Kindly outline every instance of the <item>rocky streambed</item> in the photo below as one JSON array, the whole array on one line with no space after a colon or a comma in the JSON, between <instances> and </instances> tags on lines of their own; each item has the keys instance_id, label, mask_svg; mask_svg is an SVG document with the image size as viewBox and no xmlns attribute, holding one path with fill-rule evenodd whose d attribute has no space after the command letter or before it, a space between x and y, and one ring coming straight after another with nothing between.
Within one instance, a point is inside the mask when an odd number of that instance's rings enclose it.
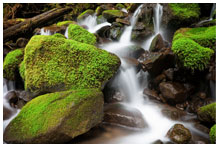
<instances>
[{"instance_id":1,"label":"rocky streambed","mask_svg":"<svg viewBox=\"0 0 219 147\"><path fill-rule=\"evenodd\" d=\"M193 3L171 4L152 4L148 3L142 4L127 3L123 4L79 4L4 4L4 61L3 65L4 81L4 103L3 110L4 132L3 139L5 143L84 143L88 144L107 143L154 143L158 144L165 143L190 144L216 143L216 22L216 15L215 4L197 4ZM25 28L15 29L20 26L29 26ZM11 15L12 8L17 10ZM36 25L30 24L29 20L33 21ZM22 29L29 33L24 34Z\"/></svg>"}]
</instances>

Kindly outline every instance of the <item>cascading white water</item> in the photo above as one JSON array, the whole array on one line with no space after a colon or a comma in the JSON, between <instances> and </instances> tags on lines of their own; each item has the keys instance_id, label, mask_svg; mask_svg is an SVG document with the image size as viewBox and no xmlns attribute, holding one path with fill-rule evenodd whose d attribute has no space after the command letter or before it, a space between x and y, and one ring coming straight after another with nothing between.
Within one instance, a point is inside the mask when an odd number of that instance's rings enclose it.
<instances>
[{"instance_id":1,"label":"cascading white water","mask_svg":"<svg viewBox=\"0 0 219 147\"><path fill-rule=\"evenodd\" d=\"M91 33L94 33L100 29L105 26L110 26L112 25L108 22L104 22L100 24L97 24L97 17L95 13L94 15L90 15L83 20L78 22L80 26L81 25L84 25L88 27L88 31Z\"/></svg>"},{"instance_id":2,"label":"cascading white water","mask_svg":"<svg viewBox=\"0 0 219 147\"><path fill-rule=\"evenodd\" d=\"M5 130L5 129L10 122L12 120L17 116L20 111L20 110L15 109L10 106L9 101L5 98L6 94L10 91L15 90L15 83L12 81L8 81L5 79L3 79L3 98L4 96L3 101L3 107L4 107L10 111L11 111L12 115L9 119L3 121L3 130Z\"/></svg>"},{"instance_id":3,"label":"cascading white water","mask_svg":"<svg viewBox=\"0 0 219 147\"><path fill-rule=\"evenodd\" d=\"M107 44L102 46L102 48L108 51L116 54L120 59L122 63L120 69L120 73L114 84L119 84L119 90L125 95L127 99L124 103L130 107L133 107L137 109L142 113L143 117L148 124L148 128L143 129L143 131L129 135L114 139L108 142L111 143L151 143L159 139L163 141L168 141L166 134L173 125L177 123L183 123L186 127L191 128L193 127L192 124L181 122L173 121L163 116L161 112L162 108L149 100L144 98L143 93L144 86L141 86L138 77L136 70L133 66L128 64L123 58L123 57L127 56L128 49L125 47L135 44L131 42L131 29L135 24L138 18L138 14L140 13L142 4L136 11L131 20L131 26L126 28L122 35L122 36L118 42ZM155 32L158 33L160 32L160 26L162 15L162 7L158 3L155 9L156 11L154 18L154 23L156 23L155 28ZM147 46L150 46L149 42Z\"/></svg>"},{"instance_id":4,"label":"cascading white water","mask_svg":"<svg viewBox=\"0 0 219 147\"><path fill-rule=\"evenodd\" d=\"M159 5L161 4L156 4L156 7L154 9L154 15L153 19L154 27L154 33L150 38L145 41L145 43L143 43L143 47L145 50L149 50L151 43L156 35L159 34L161 34L162 36L161 24L163 12L163 6Z\"/></svg>"},{"instance_id":5,"label":"cascading white water","mask_svg":"<svg viewBox=\"0 0 219 147\"><path fill-rule=\"evenodd\" d=\"M140 5L136 10L130 20L130 23L131 25L125 28L122 35L121 36L119 41L122 42L130 42L131 40L131 36L132 30L136 23L138 19L138 16L141 11L141 9L143 5Z\"/></svg>"},{"instance_id":6,"label":"cascading white water","mask_svg":"<svg viewBox=\"0 0 219 147\"><path fill-rule=\"evenodd\" d=\"M40 35L51 35L53 34L49 31L51 30L46 30L43 28L41 28L40 33Z\"/></svg>"},{"instance_id":7,"label":"cascading white water","mask_svg":"<svg viewBox=\"0 0 219 147\"><path fill-rule=\"evenodd\" d=\"M200 24L211 21L212 19L213 21L213 15L216 8L216 4L214 3L213 3L211 11L209 18L210 19L203 20L198 23L199 24Z\"/></svg>"}]
</instances>

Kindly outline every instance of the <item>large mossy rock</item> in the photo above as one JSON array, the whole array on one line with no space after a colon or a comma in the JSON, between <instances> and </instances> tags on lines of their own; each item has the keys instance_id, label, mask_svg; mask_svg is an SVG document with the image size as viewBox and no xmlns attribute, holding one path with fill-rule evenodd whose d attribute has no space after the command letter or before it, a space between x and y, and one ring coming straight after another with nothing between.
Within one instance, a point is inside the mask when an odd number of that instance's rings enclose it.
<instances>
[{"instance_id":1,"label":"large mossy rock","mask_svg":"<svg viewBox=\"0 0 219 147\"><path fill-rule=\"evenodd\" d=\"M76 41L88 44L95 45L96 43L96 36L93 34L89 32L85 29L78 25L74 24L70 24L68 30L68 38Z\"/></svg>"},{"instance_id":2,"label":"large mossy rock","mask_svg":"<svg viewBox=\"0 0 219 147\"><path fill-rule=\"evenodd\" d=\"M8 53L4 60L3 67L3 77L9 80L15 80L16 74L17 70L18 72L19 64L22 62L24 54L23 56L23 50L21 49L17 49Z\"/></svg>"},{"instance_id":3,"label":"large mossy rock","mask_svg":"<svg viewBox=\"0 0 219 147\"><path fill-rule=\"evenodd\" d=\"M187 69L196 70L203 70L208 67L211 57L214 53L214 51L216 47L216 26L212 26L214 27L193 28L183 28L178 30L174 35L173 41L172 44L172 50L177 56L179 61L179 65Z\"/></svg>"},{"instance_id":4,"label":"large mossy rock","mask_svg":"<svg viewBox=\"0 0 219 147\"><path fill-rule=\"evenodd\" d=\"M210 139L212 144L216 144L216 123L212 128L211 126L210 133L209 132Z\"/></svg>"},{"instance_id":5,"label":"large mossy rock","mask_svg":"<svg viewBox=\"0 0 219 147\"><path fill-rule=\"evenodd\" d=\"M34 99L28 103L23 107L21 111L15 119L13 119L7 127L4 133L4 141L8 143L65 143L69 141L73 138L77 136L86 132L96 125L102 121L103 117L103 96L102 92L96 89L81 89L83 90L67 91L59 92L42 95Z\"/></svg>"},{"instance_id":6,"label":"large mossy rock","mask_svg":"<svg viewBox=\"0 0 219 147\"><path fill-rule=\"evenodd\" d=\"M103 17L107 19L107 20L111 22L117 18L123 18L128 15L124 12L119 10L106 10L102 12Z\"/></svg>"},{"instance_id":7,"label":"large mossy rock","mask_svg":"<svg viewBox=\"0 0 219 147\"><path fill-rule=\"evenodd\" d=\"M101 88L105 82L107 82L116 72L120 65L120 60L117 56L107 52L94 46L88 44L82 43L72 40L65 39L60 37L50 36L37 35L32 37L25 49L24 63L25 73L25 89L33 94L33 96L50 92L53 92L71 89L97 88Z\"/></svg>"},{"instance_id":8,"label":"large mossy rock","mask_svg":"<svg viewBox=\"0 0 219 147\"><path fill-rule=\"evenodd\" d=\"M210 104L209 104L205 106L200 107L197 112L198 118L200 121L207 123L214 124L216 121L216 104L215 102Z\"/></svg>"},{"instance_id":9,"label":"large mossy rock","mask_svg":"<svg viewBox=\"0 0 219 147\"><path fill-rule=\"evenodd\" d=\"M163 18L164 24L168 24L169 27L179 28L179 27L191 25L193 23L199 21L200 13L200 8L198 3L171 3L169 4L165 4L169 6L165 7L164 8L164 14Z\"/></svg>"}]
</instances>

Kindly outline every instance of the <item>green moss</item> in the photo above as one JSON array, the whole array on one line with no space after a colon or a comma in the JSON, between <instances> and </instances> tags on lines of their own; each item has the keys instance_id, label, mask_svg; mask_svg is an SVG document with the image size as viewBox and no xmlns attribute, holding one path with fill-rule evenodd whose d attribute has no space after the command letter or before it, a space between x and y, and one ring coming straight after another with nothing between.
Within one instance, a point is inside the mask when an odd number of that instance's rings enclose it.
<instances>
[{"instance_id":1,"label":"green moss","mask_svg":"<svg viewBox=\"0 0 219 147\"><path fill-rule=\"evenodd\" d=\"M96 36L93 34L89 32L85 29L78 25L74 24L70 24L68 30L68 35L69 39L72 39L76 41L89 44L94 45L96 44Z\"/></svg>"},{"instance_id":2,"label":"green moss","mask_svg":"<svg viewBox=\"0 0 219 147\"><path fill-rule=\"evenodd\" d=\"M77 17L77 21L83 20L85 18L90 15L93 15L94 14L94 10L89 9L87 10L82 13Z\"/></svg>"},{"instance_id":3,"label":"green moss","mask_svg":"<svg viewBox=\"0 0 219 147\"><path fill-rule=\"evenodd\" d=\"M9 80L14 80L15 76L15 73L18 68L18 65L22 62L23 58L23 50L21 49L16 49L16 50L9 52L5 58L3 65L3 71L4 75L3 73L4 78L8 79Z\"/></svg>"},{"instance_id":4,"label":"green moss","mask_svg":"<svg viewBox=\"0 0 219 147\"><path fill-rule=\"evenodd\" d=\"M56 33L52 36L56 37L61 38L66 38L63 34L57 33Z\"/></svg>"},{"instance_id":5,"label":"green moss","mask_svg":"<svg viewBox=\"0 0 219 147\"><path fill-rule=\"evenodd\" d=\"M61 21L63 22L58 22L56 25L60 27L64 25L75 24L77 22L71 21Z\"/></svg>"},{"instance_id":6,"label":"green moss","mask_svg":"<svg viewBox=\"0 0 219 147\"><path fill-rule=\"evenodd\" d=\"M34 142L39 141L38 143L52 142L55 136L55 135L48 134L53 132L60 133L74 137L85 132L102 119L103 99L102 93L97 89L81 89L83 90L67 91L59 92L42 95L32 100L26 104L16 118L12 120L6 130L6 134L3 135L5 139L11 138L15 140L19 140L21 142L29 140ZM37 137L42 137L41 139L37 139ZM59 127L59 129L56 128Z\"/></svg>"},{"instance_id":7,"label":"green moss","mask_svg":"<svg viewBox=\"0 0 219 147\"><path fill-rule=\"evenodd\" d=\"M182 20L193 18L199 18L200 12L199 4L197 3L172 3L168 4L172 11L174 16Z\"/></svg>"},{"instance_id":8,"label":"green moss","mask_svg":"<svg viewBox=\"0 0 219 147\"><path fill-rule=\"evenodd\" d=\"M97 16L101 15L104 10L101 6L98 6L95 11L95 12Z\"/></svg>"},{"instance_id":9,"label":"green moss","mask_svg":"<svg viewBox=\"0 0 219 147\"><path fill-rule=\"evenodd\" d=\"M210 118L216 122L216 102L213 103L209 104L200 108L200 113L204 113L209 116L212 117Z\"/></svg>"},{"instance_id":10,"label":"green moss","mask_svg":"<svg viewBox=\"0 0 219 147\"><path fill-rule=\"evenodd\" d=\"M211 143L215 144L216 142L216 124L212 127L211 127L209 135L210 137Z\"/></svg>"},{"instance_id":11,"label":"green moss","mask_svg":"<svg viewBox=\"0 0 219 147\"><path fill-rule=\"evenodd\" d=\"M182 28L177 31L174 36L174 39L172 40L178 40L176 39L182 38L184 37L189 38L196 42L200 44L201 46L210 48L215 50L216 48L216 26L212 26L210 27L191 28Z\"/></svg>"},{"instance_id":12,"label":"green moss","mask_svg":"<svg viewBox=\"0 0 219 147\"><path fill-rule=\"evenodd\" d=\"M100 88L103 83L111 78L117 70L120 64L119 58L103 50L99 49L94 46L88 44L82 43L72 40L50 36L36 35L31 38L25 49L25 53L24 60L26 69L25 82L25 89L35 93L46 92L50 92L64 90L73 89L96 88Z\"/></svg>"},{"instance_id":13,"label":"green moss","mask_svg":"<svg viewBox=\"0 0 219 147\"><path fill-rule=\"evenodd\" d=\"M191 28L182 28L175 32L172 44L172 49L173 51L177 56L180 62L185 68L193 70L199 69L197 70L203 70L208 67L209 62L211 57L214 53L214 51L213 51L216 47L216 28L217 27L213 26L211 27Z\"/></svg>"},{"instance_id":14,"label":"green moss","mask_svg":"<svg viewBox=\"0 0 219 147\"><path fill-rule=\"evenodd\" d=\"M107 10L103 11L102 15L107 19L120 18L125 17L125 13L119 10Z\"/></svg>"},{"instance_id":15,"label":"green moss","mask_svg":"<svg viewBox=\"0 0 219 147\"><path fill-rule=\"evenodd\" d=\"M25 79L25 66L24 61L22 61L19 66L19 71L20 75L24 81Z\"/></svg>"}]
</instances>

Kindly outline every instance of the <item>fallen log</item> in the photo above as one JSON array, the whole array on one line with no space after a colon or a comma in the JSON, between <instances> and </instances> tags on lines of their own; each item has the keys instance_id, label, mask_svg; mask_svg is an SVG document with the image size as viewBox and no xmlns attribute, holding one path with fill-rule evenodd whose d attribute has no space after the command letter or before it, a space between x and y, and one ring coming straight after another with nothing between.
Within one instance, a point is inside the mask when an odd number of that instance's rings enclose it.
<instances>
[{"instance_id":1,"label":"fallen log","mask_svg":"<svg viewBox=\"0 0 219 147\"><path fill-rule=\"evenodd\" d=\"M3 41L4 43L15 38L21 37L21 36L29 33L34 31L35 28L40 27L42 27L49 24L47 23L50 22L50 23L55 21L62 16L67 13L71 10L73 9L71 8L56 8L41 14L29 19L25 20L25 21L13 26L8 28L3 31Z\"/></svg>"}]
</instances>

